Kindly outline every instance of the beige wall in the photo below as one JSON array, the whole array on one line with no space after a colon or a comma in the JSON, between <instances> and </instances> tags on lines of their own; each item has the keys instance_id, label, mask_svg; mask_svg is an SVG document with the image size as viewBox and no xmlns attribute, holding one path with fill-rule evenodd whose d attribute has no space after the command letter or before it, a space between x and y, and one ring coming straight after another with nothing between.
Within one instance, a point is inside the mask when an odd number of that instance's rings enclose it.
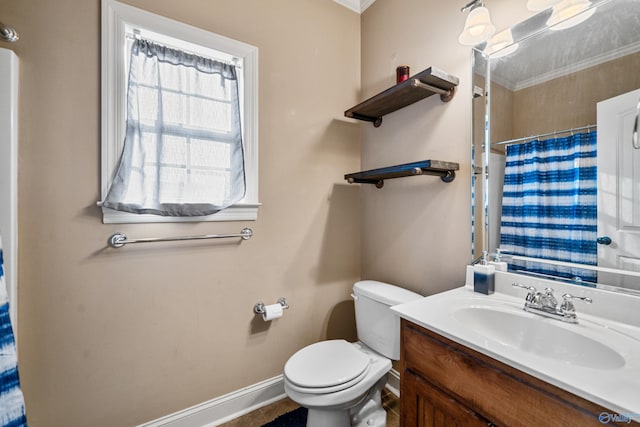
<instances>
[{"instance_id":1,"label":"beige wall","mask_svg":"<svg viewBox=\"0 0 640 427\"><path fill-rule=\"evenodd\" d=\"M353 311L349 296L351 284L360 277L359 187L345 184L342 175L360 168L360 127L343 119L343 111L358 100L360 73L360 16L328 0L245 0L223 1L187 0L127 0L131 4L259 47L260 121L260 209L258 222L163 225L103 225L96 203L100 194L100 111L99 107L100 45L100 2L96 0L0 0L0 17L20 32L20 42L1 45L15 50L20 59L19 196L20 233L19 334L20 370L30 426L126 426L150 420L281 374L284 361L298 348L326 337L354 337ZM247 225L256 233L250 241L198 242L136 246L115 250L106 247L107 238L117 230L138 237L237 232ZM283 318L268 324L254 320L253 304L260 300L271 303L283 295L292 305Z\"/></svg>"},{"instance_id":2,"label":"beige wall","mask_svg":"<svg viewBox=\"0 0 640 427\"><path fill-rule=\"evenodd\" d=\"M640 73L628 71L640 69L640 53L635 53L575 73L548 81L513 93L513 138L540 134L596 124L596 107L598 102L634 90L640 86Z\"/></svg>"},{"instance_id":3,"label":"beige wall","mask_svg":"<svg viewBox=\"0 0 640 427\"><path fill-rule=\"evenodd\" d=\"M377 0L362 16L362 79L363 97L371 96L395 83L395 67L402 64L410 64L412 75L432 65L460 78L457 94L450 103L442 103L436 95L386 116L381 127L362 126L362 166L366 169L428 159L457 162L461 166L454 182L446 184L436 177L426 176L389 180L380 191L371 185L362 189L363 252L362 277L396 283L426 295L463 285L465 267L471 258L470 187L471 107L472 100L470 49L457 43L466 15L459 12L464 3L459 4L434 0ZM496 27L501 30L529 16L525 1L494 0L489 4Z\"/></svg>"},{"instance_id":4,"label":"beige wall","mask_svg":"<svg viewBox=\"0 0 640 427\"><path fill-rule=\"evenodd\" d=\"M514 92L494 82L491 82L490 94L491 98L491 111L490 130L491 134L490 141L493 143L507 140L513 138L514 116ZM499 146L491 146L492 152L505 153L505 147L503 144Z\"/></svg>"},{"instance_id":5,"label":"beige wall","mask_svg":"<svg viewBox=\"0 0 640 427\"><path fill-rule=\"evenodd\" d=\"M456 42L465 17L457 5L435 0L379 0L361 17L329 0L246 0L224 1L186 0L127 0L131 4L260 47L260 199L263 204L257 222L220 224L142 225L103 225L95 203L99 196L99 65L99 0L0 0L0 17L20 31L20 42L8 46L20 56L20 248L19 329L21 374L30 426L75 426L132 425L176 411L279 374L288 356L304 345L328 337L354 337L352 304L348 297L352 283L361 277L386 280L426 294L461 285L470 251L469 190L471 94L470 79L470 50ZM393 84L396 65L409 63L414 73L433 65L461 78L457 96L446 105L435 96L386 117L380 129L342 119L344 109ZM364 168L431 158L461 163L458 178L449 185L432 176L388 181L383 189L345 185L341 175ZM162 244L113 250L106 248L106 239L117 230L136 237L235 232L245 226L253 227L255 236L248 242ZM274 301L284 295L292 304L285 317L268 325L254 319L251 310L257 300ZM495 0L491 5L495 23L501 29L527 16L524 1Z\"/></svg>"}]
</instances>

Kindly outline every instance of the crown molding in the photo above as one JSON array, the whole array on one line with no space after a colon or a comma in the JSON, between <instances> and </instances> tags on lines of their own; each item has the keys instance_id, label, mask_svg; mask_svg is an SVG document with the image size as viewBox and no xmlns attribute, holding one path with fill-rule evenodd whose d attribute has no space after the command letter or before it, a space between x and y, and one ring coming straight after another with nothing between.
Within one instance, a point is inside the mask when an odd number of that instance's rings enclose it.
<instances>
[{"instance_id":1,"label":"crown molding","mask_svg":"<svg viewBox=\"0 0 640 427\"><path fill-rule=\"evenodd\" d=\"M363 12L376 1L374 0L333 0L337 3L359 14Z\"/></svg>"},{"instance_id":2,"label":"crown molding","mask_svg":"<svg viewBox=\"0 0 640 427\"><path fill-rule=\"evenodd\" d=\"M508 86L504 86L514 91L518 91L527 88L561 77L591 68L604 63L608 62L630 55L640 52L640 42L636 42L617 49L612 50L561 68L515 83L505 82Z\"/></svg>"}]
</instances>

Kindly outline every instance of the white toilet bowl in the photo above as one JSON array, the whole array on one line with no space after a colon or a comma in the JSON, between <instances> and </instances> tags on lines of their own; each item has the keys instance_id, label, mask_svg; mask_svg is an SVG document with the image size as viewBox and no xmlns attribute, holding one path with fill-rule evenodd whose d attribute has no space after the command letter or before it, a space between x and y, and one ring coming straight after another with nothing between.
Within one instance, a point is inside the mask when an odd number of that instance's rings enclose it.
<instances>
[{"instance_id":1,"label":"white toilet bowl","mask_svg":"<svg viewBox=\"0 0 640 427\"><path fill-rule=\"evenodd\" d=\"M331 340L317 343L304 348L292 356L285 366L284 381L285 391L290 398L302 406L308 408L307 427L348 427L352 426L381 427L386 426L386 413L382 407L380 394L386 383L387 374L392 365L390 360L378 354L361 343L352 343L342 340Z\"/></svg>"},{"instance_id":2,"label":"white toilet bowl","mask_svg":"<svg viewBox=\"0 0 640 427\"><path fill-rule=\"evenodd\" d=\"M385 283L367 280L356 283L353 288L353 294L359 342L351 343L344 340L333 340L316 343L299 350L285 363L284 374L285 393L295 402L308 409L307 427L386 427L386 413L381 402L381 392L386 384L386 376L392 365L391 360L398 360L400 353L400 320L388 307L422 298L419 294Z\"/></svg>"}]
</instances>

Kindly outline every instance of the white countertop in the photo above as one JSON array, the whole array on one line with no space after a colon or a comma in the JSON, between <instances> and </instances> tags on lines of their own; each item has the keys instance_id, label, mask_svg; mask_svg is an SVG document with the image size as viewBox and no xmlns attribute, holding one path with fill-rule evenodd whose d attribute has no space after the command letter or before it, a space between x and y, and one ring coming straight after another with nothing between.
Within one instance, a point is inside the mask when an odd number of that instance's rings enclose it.
<instances>
[{"instance_id":1,"label":"white countertop","mask_svg":"<svg viewBox=\"0 0 640 427\"><path fill-rule=\"evenodd\" d=\"M469 287L462 287L390 308L402 317L425 328L531 375L607 408L620 414L625 414L640 420L640 326L621 321L625 314L619 312L627 310L636 321L640 316L640 306L630 307L640 303L640 298L632 297L631 303L624 298L624 310L619 310L617 319L598 316L596 308L590 307L591 314L585 313L579 302L575 303L579 324L571 324L522 311L525 293L509 287L514 275L506 273L496 283L496 293L488 296L476 293ZM510 316L523 316L525 321L546 322L539 331L553 331L540 333L534 337L528 337L524 331L515 340L505 335L514 333L513 325L497 326L489 330L486 325L476 324L460 315L469 312L468 307L473 310L498 311ZM582 290L594 300L593 307L605 300L610 303L611 292L554 283L557 297L569 289L573 294L582 295ZM581 335L580 341L590 342L603 351L601 361L599 353L583 354L570 347L562 337L575 334ZM613 312L610 307L606 307L605 313ZM531 338L534 342L532 351L530 343ZM524 278L520 283L528 284ZM553 357L554 351L560 357ZM540 284L534 284L541 290Z\"/></svg>"}]
</instances>

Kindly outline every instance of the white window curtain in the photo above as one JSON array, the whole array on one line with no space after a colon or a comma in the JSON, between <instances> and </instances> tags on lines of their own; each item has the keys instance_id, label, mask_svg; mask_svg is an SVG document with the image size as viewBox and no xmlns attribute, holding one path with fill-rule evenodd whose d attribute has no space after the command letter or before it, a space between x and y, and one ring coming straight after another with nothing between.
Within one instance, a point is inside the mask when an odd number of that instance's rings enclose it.
<instances>
[{"instance_id":1,"label":"white window curtain","mask_svg":"<svg viewBox=\"0 0 640 427\"><path fill-rule=\"evenodd\" d=\"M124 148L116 174L103 204L107 208L138 214L153 214L167 216L203 216L213 214L241 200L246 191L236 68L232 65L184 52L144 40L135 39L131 50L127 102L127 118Z\"/></svg>"}]
</instances>

